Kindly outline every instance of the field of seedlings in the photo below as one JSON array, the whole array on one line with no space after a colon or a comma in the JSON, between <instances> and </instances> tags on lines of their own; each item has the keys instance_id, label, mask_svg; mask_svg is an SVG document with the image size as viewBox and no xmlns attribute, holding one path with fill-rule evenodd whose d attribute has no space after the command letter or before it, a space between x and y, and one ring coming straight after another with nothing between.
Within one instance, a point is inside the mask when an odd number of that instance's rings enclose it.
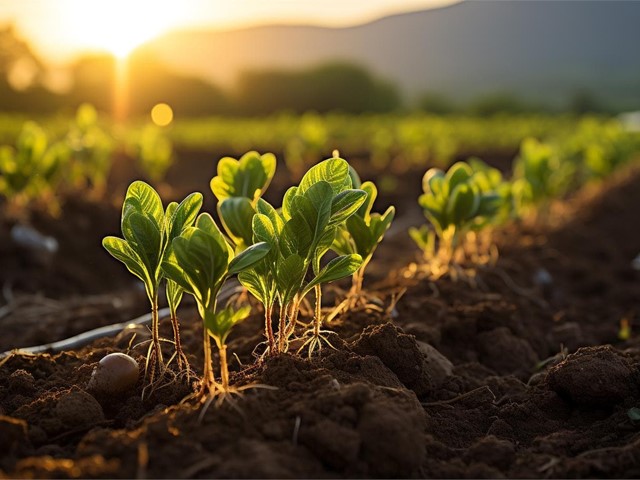
<instances>
[{"instance_id":1,"label":"field of seedlings","mask_svg":"<svg viewBox=\"0 0 640 480\"><path fill-rule=\"evenodd\" d=\"M640 134L616 118L592 116L499 115L487 118L417 114L358 115L283 114L259 118L177 120L167 127L140 123L114 124L86 103L71 117L42 117L36 121L0 115L0 477L15 478L578 478L587 477L638 478L640 470Z\"/></svg>"}]
</instances>

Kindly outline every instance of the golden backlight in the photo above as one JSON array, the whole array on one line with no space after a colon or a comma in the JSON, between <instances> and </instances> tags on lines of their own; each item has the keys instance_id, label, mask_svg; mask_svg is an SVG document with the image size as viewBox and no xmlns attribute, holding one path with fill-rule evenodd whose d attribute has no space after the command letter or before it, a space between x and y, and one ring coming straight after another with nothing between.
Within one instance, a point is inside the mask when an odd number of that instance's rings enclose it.
<instances>
[{"instance_id":1,"label":"golden backlight","mask_svg":"<svg viewBox=\"0 0 640 480\"><path fill-rule=\"evenodd\" d=\"M83 0L59 0L59 8L58 13L64 27L64 34L68 43L88 48L108 51L120 58L127 56L132 50L144 42L164 32L174 26L177 15L176 9L180 9L181 2L169 2L158 0L97 0L93 1Z\"/></svg>"}]
</instances>

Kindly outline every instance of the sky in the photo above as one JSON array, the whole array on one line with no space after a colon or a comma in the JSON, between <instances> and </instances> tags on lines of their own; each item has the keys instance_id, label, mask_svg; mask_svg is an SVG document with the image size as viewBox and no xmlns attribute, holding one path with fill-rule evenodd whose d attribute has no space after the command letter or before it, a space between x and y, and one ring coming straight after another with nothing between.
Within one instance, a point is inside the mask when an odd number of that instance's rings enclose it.
<instances>
[{"instance_id":1,"label":"sky","mask_svg":"<svg viewBox=\"0 0 640 480\"><path fill-rule=\"evenodd\" d=\"M37 53L52 61L65 61L87 51L107 51L119 56L124 56L137 46L144 42L173 29L195 27L234 28L265 23L298 23L328 26L345 26L367 22L386 15L440 6L456 2L452 0L220 0L0 0L0 25L13 24L21 36L32 43Z\"/></svg>"}]
</instances>

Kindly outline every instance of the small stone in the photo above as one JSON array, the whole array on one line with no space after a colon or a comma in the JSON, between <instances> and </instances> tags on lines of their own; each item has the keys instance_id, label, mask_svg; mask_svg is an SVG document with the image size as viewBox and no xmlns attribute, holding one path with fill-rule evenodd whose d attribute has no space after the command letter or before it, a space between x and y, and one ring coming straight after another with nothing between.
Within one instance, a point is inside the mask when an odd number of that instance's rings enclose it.
<instances>
[{"instance_id":1,"label":"small stone","mask_svg":"<svg viewBox=\"0 0 640 480\"><path fill-rule=\"evenodd\" d=\"M94 370L87 386L88 389L99 394L114 395L118 395L124 393L133 389L137 383L139 375L139 368L137 362L130 356L120 353L111 353L100 360L99 364Z\"/></svg>"}]
</instances>

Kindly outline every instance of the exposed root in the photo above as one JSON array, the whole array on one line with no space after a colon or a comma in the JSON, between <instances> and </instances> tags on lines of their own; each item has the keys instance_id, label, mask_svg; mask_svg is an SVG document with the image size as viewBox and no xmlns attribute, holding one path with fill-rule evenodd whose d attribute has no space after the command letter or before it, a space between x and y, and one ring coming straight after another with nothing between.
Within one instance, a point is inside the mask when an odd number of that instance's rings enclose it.
<instances>
[{"instance_id":1,"label":"exposed root","mask_svg":"<svg viewBox=\"0 0 640 480\"><path fill-rule=\"evenodd\" d=\"M306 331L301 338L303 339L309 337L295 353L300 354L307 346L308 350L308 356L310 359L312 355L316 348L319 352L323 346L323 342L333 350L338 350L330 342L325 334L330 334L337 335L333 332L328 330L317 330L313 328Z\"/></svg>"},{"instance_id":2,"label":"exposed root","mask_svg":"<svg viewBox=\"0 0 640 480\"><path fill-rule=\"evenodd\" d=\"M215 408L220 408L224 403L229 405L240 413L242 413L237 401L237 399L241 398L246 390L257 388L272 390L277 390L277 388L269 385L257 383L251 383L237 387L233 386L229 386L225 389L220 384L216 383L215 388L207 394L200 396L200 402L204 404L197 418L198 423L201 423L209 407L213 404Z\"/></svg>"}]
</instances>

